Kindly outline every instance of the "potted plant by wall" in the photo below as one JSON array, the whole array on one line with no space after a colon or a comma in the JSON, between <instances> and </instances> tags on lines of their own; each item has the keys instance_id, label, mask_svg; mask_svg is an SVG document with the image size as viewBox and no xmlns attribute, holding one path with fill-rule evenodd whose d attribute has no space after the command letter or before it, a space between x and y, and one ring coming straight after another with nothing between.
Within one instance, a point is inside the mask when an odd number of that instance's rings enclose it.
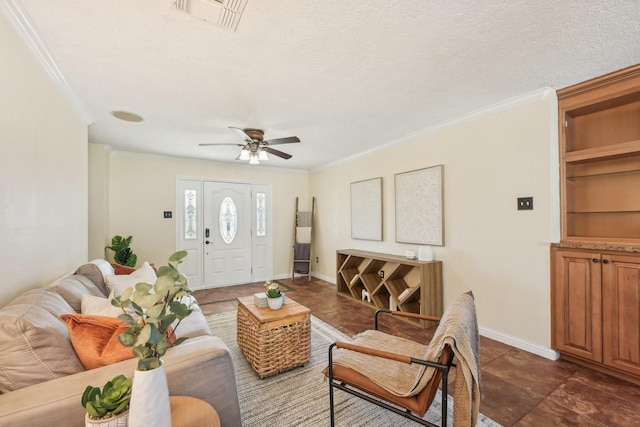
<instances>
[{"instance_id":1,"label":"potted plant by wall","mask_svg":"<svg viewBox=\"0 0 640 427\"><path fill-rule=\"evenodd\" d=\"M279 289L278 283L268 282L264 285L267 287L266 296L267 294L267 300L269 307L273 310L280 309L283 303L284 297L283 293Z\"/></svg>"},{"instance_id":2,"label":"potted plant by wall","mask_svg":"<svg viewBox=\"0 0 640 427\"><path fill-rule=\"evenodd\" d=\"M102 389L99 387L87 386L82 396L81 400L82 406L86 409L85 422L86 427L127 427L132 384L131 380L123 375L118 375L104 385Z\"/></svg>"},{"instance_id":3,"label":"potted plant by wall","mask_svg":"<svg viewBox=\"0 0 640 427\"><path fill-rule=\"evenodd\" d=\"M134 354L138 359L137 368L134 373L129 422L129 427L149 426L171 426L171 418L168 391L165 368L161 359L169 347L179 345L187 338L176 338L175 332L182 321L192 313L191 300L188 296L191 292L187 285L186 277L178 271L178 266L187 255L187 251L179 251L170 256L168 266L161 266L157 272L157 281L153 284L138 282L134 288L129 288L119 297L110 296L113 305L122 308L126 312L118 317L130 326L117 338L124 346L131 347ZM136 313L137 317L130 315L127 311Z\"/></svg>"},{"instance_id":4,"label":"potted plant by wall","mask_svg":"<svg viewBox=\"0 0 640 427\"><path fill-rule=\"evenodd\" d=\"M130 246L132 239L132 235L125 238L119 235L115 235L112 239L111 245L104 248L114 250L114 262L121 265L131 267L135 267L137 260L137 255L132 252Z\"/></svg>"}]
</instances>

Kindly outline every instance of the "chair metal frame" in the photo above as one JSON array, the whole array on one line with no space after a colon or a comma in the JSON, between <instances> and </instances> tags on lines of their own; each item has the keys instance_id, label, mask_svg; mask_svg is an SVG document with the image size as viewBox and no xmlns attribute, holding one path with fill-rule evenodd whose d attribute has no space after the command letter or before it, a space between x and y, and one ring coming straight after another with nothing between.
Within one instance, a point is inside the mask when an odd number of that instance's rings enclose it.
<instances>
[{"instance_id":1,"label":"chair metal frame","mask_svg":"<svg viewBox=\"0 0 640 427\"><path fill-rule=\"evenodd\" d=\"M355 396L414 421L422 425L433 427L447 427L447 415L448 377L450 369L456 365L453 362L453 356L449 358L447 363L443 364L426 360L409 357L397 353L383 352L378 351L374 356L381 357L398 361L405 360L409 363L422 365L435 368L441 372L441 419L442 425L438 426L414 414L409 410L384 401L383 400L365 393L345 383L334 380L333 365L333 350L336 348L347 348L351 350L373 355L366 351L367 348L341 342L337 342L330 345L328 352L328 371L329 387L330 409L330 426L335 426L334 387ZM374 328L378 331L378 318L379 314L384 313L404 317L410 317L433 321L440 321L438 317L393 311L386 309L379 309L375 311L374 322Z\"/></svg>"}]
</instances>

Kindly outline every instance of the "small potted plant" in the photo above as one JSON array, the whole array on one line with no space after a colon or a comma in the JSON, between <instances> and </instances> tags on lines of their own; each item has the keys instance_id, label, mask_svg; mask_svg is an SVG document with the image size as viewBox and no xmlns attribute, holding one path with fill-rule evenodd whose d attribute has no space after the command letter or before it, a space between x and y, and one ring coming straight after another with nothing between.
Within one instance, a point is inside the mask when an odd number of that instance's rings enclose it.
<instances>
[{"instance_id":1,"label":"small potted plant","mask_svg":"<svg viewBox=\"0 0 640 427\"><path fill-rule=\"evenodd\" d=\"M279 289L279 284L271 282L266 282L265 286L267 287L266 295L269 307L273 310L277 310L281 308L284 299L282 293Z\"/></svg>"},{"instance_id":2,"label":"small potted plant","mask_svg":"<svg viewBox=\"0 0 640 427\"><path fill-rule=\"evenodd\" d=\"M119 235L116 235L112 238L112 242L111 246L106 246L105 249L110 249L114 251L114 262L117 264L129 267L135 267L137 260L137 255L132 252L130 246L132 239L132 235L125 238Z\"/></svg>"},{"instance_id":3,"label":"small potted plant","mask_svg":"<svg viewBox=\"0 0 640 427\"><path fill-rule=\"evenodd\" d=\"M82 396L81 400L82 406L86 409L85 422L86 427L126 427L128 421L129 405L131 396L132 380L122 375L118 375L104 385L102 389L88 385Z\"/></svg>"}]
</instances>

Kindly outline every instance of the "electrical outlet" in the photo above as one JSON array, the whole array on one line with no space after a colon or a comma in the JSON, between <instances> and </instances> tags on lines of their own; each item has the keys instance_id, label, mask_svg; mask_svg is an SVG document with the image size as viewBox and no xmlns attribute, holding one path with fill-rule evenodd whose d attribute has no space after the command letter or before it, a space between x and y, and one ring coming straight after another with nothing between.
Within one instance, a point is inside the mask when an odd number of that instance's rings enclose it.
<instances>
[{"instance_id":1,"label":"electrical outlet","mask_svg":"<svg viewBox=\"0 0 640 427\"><path fill-rule=\"evenodd\" d=\"M384 278L384 270L380 270L379 272L379 276L380 278Z\"/></svg>"},{"instance_id":2,"label":"electrical outlet","mask_svg":"<svg viewBox=\"0 0 640 427\"><path fill-rule=\"evenodd\" d=\"M319 263L319 258L317 255L315 258L315 262L318 263Z\"/></svg>"},{"instance_id":3,"label":"electrical outlet","mask_svg":"<svg viewBox=\"0 0 640 427\"><path fill-rule=\"evenodd\" d=\"M517 209L520 210L533 210L533 197L521 197L517 199Z\"/></svg>"},{"instance_id":4,"label":"electrical outlet","mask_svg":"<svg viewBox=\"0 0 640 427\"><path fill-rule=\"evenodd\" d=\"M172 218L172 211L165 211L163 212L164 218Z\"/></svg>"}]
</instances>

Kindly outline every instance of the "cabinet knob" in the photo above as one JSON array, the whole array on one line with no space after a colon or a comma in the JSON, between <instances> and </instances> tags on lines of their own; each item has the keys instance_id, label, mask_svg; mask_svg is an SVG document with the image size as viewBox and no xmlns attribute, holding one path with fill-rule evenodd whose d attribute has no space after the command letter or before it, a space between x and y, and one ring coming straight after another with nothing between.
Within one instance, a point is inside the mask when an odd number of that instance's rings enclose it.
<instances>
[{"instance_id":1,"label":"cabinet knob","mask_svg":"<svg viewBox=\"0 0 640 427\"><path fill-rule=\"evenodd\" d=\"M609 262L609 260L607 259L603 259L602 263L604 264L608 264Z\"/></svg>"},{"instance_id":2,"label":"cabinet knob","mask_svg":"<svg viewBox=\"0 0 640 427\"><path fill-rule=\"evenodd\" d=\"M592 261L593 263L597 263L600 261L596 258L593 258Z\"/></svg>"}]
</instances>

